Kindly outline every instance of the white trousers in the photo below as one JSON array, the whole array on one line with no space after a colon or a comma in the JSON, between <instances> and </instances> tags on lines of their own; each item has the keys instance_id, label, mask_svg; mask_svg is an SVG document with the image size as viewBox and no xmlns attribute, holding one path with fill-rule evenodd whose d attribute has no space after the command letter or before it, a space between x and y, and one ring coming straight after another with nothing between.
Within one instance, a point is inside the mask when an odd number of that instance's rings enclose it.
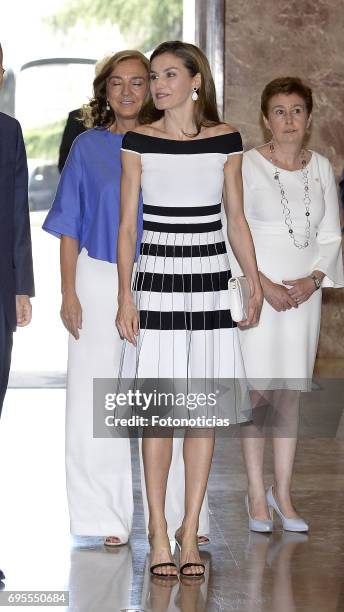
<instances>
[{"instance_id":1,"label":"white trousers","mask_svg":"<svg viewBox=\"0 0 344 612\"><path fill-rule=\"evenodd\" d=\"M76 275L76 291L82 307L82 327L79 340L69 337L68 358L66 417L66 476L71 532L76 535L118 536L123 541L128 539L132 525L133 506L130 441L124 438L93 438L93 378L112 378L116 376L119 368L122 344L115 326L118 281L116 265L89 257L84 248L78 257ZM184 497L184 469L182 455L182 439L176 439L166 495L166 516L171 540L183 517ZM209 533L208 507L206 498L201 511L199 534L204 535ZM142 467L141 474L143 485L143 497L146 528L148 523L148 512Z\"/></svg>"}]
</instances>

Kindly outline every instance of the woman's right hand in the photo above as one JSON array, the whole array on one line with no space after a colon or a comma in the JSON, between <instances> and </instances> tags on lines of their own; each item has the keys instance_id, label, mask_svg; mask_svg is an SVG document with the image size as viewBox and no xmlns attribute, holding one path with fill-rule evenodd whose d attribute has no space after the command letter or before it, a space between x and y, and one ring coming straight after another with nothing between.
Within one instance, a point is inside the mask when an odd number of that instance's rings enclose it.
<instances>
[{"instance_id":1,"label":"woman's right hand","mask_svg":"<svg viewBox=\"0 0 344 612\"><path fill-rule=\"evenodd\" d=\"M82 329L82 310L81 305L75 290L71 290L63 293L62 303L61 308L60 315L63 323L65 327L68 331L77 341L79 338L79 329Z\"/></svg>"},{"instance_id":2,"label":"woman's right hand","mask_svg":"<svg viewBox=\"0 0 344 612\"><path fill-rule=\"evenodd\" d=\"M289 295L287 288L282 285L275 283L271 281L265 277L262 281L262 285L265 298L272 307L278 312L289 310L292 308L297 308L298 306L297 302Z\"/></svg>"},{"instance_id":3,"label":"woman's right hand","mask_svg":"<svg viewBox=\"0 0 344 612\"><path fill-rule=\"evenodd\" d=\"M119 333L121 337L127 340L135 346L137 345L136 338L139 332L139 318L137 309L133 301L131 296L125 299L119 299L119 305L116 318L116 325Z\"/></svg>"}]
</instances>

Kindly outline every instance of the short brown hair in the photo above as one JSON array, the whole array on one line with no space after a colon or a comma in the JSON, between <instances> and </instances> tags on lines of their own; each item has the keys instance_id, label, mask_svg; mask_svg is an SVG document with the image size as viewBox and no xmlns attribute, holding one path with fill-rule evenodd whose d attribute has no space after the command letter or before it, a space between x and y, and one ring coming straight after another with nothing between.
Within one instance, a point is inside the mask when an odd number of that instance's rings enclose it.
<instances>
[{"instance_id":1,"label":"short brown hair","mask_svg":"<svg viewBox=\"0 0 344 612\"><path fill-rule=\"evenodd\" d=\"M108 58L101 67L93 82L93 96L88 105L83 106L81 120L87 128L102 127L106 128L111 126L114 122L116 118L114 112L111 107L107 111L107 98L106 93L107 81L114 68L121 62L126 60L135 59L140 60L147 72L147 76L149 76L150 70L149 60L140 52L136 50L125 50L116 53ZM157 118L156 113L151 96L149 87L148 87L146 96L138 116L138 124L149 123Z\"/></svg>"},{"instance_id":2,"label":"short brown hair","mask_svg":"<svg viewBox=\"0 0 344 612\"><path fill-rule=\"evenodd\" d=\"M158 46L153 52L150 58L150 63L157 57L165 53L169 53L181 59L185 67L193 78L199 72L201 76L201 85L199 90L197 103L194 104L194 119L197 129L197 136L200 132L202 126L207 127L221 123L218 113L216 99L216 93L215 86L208 60L205 54L196 46L189 43L178 41L166 41Z\"/></svg>"},{"instance_id":3,"label":"short brown hair","mask_svg":"<svg viewBox=\"0 0 344 612\"><path fill-rule=\"evenodd\" d=\"M312 89L304 84L300 78L296 77L280 77L282 78L277 78L271 81L265 86L261 96L261 110L265 118L268 118L269 104L272 97L279 94L285 94L289 95L295 93L302 97L305 103L308 114L309 116L311 114L313 107Z\"/></svg>"}]
</instances>

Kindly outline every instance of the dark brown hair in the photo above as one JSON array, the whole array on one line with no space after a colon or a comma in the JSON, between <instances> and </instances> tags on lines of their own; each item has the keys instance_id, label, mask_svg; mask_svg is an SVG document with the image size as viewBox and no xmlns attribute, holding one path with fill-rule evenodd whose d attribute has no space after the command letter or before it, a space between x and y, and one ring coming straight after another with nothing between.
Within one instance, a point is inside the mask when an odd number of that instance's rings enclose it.
<instances>
[{"instance_id":1,"label":"dark brown hair","mask_svg":"<svg viewBox=\"0 0 344 612\"><path fill-rule=\"evenodd\" d=\"M100 69L93 82L93 97L88 104L83 106L81 116L81 120L87 128L100 127L108 128L116 121L115 113L110 106L110 110L106 110L107 102L106 88L108 79L116 66L121 62L126 60L135 59L140 60L147 72L148 77L150 70L149 60L140 52L136 50L125 50L116 53L109 58ZM150 91L148 86L146 96L138 116L138 124L149 123L158 118L158 116L151 97Z\"/></svg>"},{"instance_id":2,"label":"dark brown hair","mask_svg":"<svg viewBox=\"0 0 344 612\"><path fill-rule=\"evenodd\" d=\"M194 106L194 121L197 128L197 132L194 136L199 135L202 126L208 127L221 124L217 108L215 84L212 75L207 57L198 47L192 44L179 41L168 41L159 45L153 52L150 58L151 63L157 57L165 53L169 53L181 59L185 67L193 78L199 72L201 76L201 85L198 91L198 99Z\"/></svg>"},{"instance_id":3,"label":"dark brown hair","mask_svg":"<svg viewBox=\"0 0 344 612\"><path fill-rule=\"evenodd\" d=\"M261 110L265 118L268 118L269 107L269 103L272 97L279 94L285 94L289 95L295 93L302 97L305 103L308 114L309 116L312 112L313 106L312 90L306 85L303 82L299 77L281 77L273 80L265 86L261 96Z\"/></svg>"}]
</instances>

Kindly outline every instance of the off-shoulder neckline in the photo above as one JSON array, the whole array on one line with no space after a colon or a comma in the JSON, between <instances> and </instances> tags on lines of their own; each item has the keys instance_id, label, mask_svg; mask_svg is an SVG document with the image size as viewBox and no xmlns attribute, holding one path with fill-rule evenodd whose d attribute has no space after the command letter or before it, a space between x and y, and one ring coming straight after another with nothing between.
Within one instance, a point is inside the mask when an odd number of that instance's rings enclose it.
<instances>
[{"instance_id":1,"label":"off-shoulder neckline","mask_svg":"<svg viewBox=\"0 0 344 612\"><path fill-rule=\"evenodd\" d=\"M191 143L205 141L210 140L216 138L221 138L229 136L240 133L237 131L211 136L204 138L195 138L187 140L173 139L166 138L144 134L139 132L129 131L125 134L135 134L136 136L163 141L171 142L176 143Z\"/></svg>"}]
</instances>

